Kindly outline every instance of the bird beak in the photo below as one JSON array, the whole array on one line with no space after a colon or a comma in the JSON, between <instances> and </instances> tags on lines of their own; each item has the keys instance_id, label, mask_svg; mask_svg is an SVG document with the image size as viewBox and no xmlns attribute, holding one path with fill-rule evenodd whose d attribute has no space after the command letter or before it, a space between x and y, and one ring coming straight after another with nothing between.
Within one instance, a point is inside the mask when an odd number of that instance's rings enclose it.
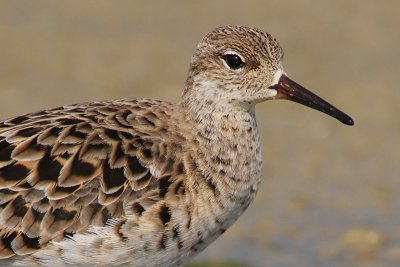
<instances>
[{"instance_id":1,"label":"bird beak","mask_svg":"<svg viewBox=\"0 0 400 267\"><path fill-rule=\"evenodd\" d=\"M308 90L297 83L288 78L286 75L282 75L279 80L277 84L270 88L277 90L277 95L273 98L278 99L285 99L293 101L304 105L314 109L325 113L335 118L343 123L347 125L354 125L353 119L347 115L324 100Z\"/></svg>"}]
</instances>

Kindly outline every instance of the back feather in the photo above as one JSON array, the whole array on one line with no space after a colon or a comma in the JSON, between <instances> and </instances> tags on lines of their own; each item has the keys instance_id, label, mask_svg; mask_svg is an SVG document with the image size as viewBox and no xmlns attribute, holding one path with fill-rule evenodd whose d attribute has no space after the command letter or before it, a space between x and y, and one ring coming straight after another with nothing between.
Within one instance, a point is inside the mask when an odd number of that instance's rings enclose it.
<instances>
[{"instance_id":1,"label":"back feather","mask_svg":"<svg viewBox=\"0 0 400 267\"><path fill-rule=\"evenodd\" d=\"M125 207L128 201L140 197L142 193L157 186L157 179L149 169L156 162L161 168L153 171L158 172L159 176L167 174L172 169L174 154L166 158L160 156L159 151L166 148L155 133L166 134L165 119L159 119L159 116L168 116L168 111L171 107L169 103L150 100L129 100L99 102L69 106L27 114L0 122L0 259L33 253L52 240L56 241L80 232L84 232L91 225L104 226L111 218L120 218L125 216Z\"/></svg>"}]
</instances>

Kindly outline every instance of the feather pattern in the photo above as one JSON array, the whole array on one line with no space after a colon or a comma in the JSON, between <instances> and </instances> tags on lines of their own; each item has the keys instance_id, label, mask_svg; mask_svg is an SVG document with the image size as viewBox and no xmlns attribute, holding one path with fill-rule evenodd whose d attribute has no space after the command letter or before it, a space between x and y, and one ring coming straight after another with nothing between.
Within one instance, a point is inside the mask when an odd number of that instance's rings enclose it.
<instances>
[{"instance_id":1,"label":"feather pattern","mask_svg":"<svg viewBox=\"0 0 400 267\"><path fill-rule=\"evenodd\" d=\"M165 101L125 99L117 101L88 103L63 107L29 114L0 122L0 258L8 258L14 255L25 255L33 253L46 245L52 240L61 240L63 237L86 231L91 225L104 226L111 218L116 219L125 217L128 203L143 196L146 191L159 186L161 176L167 173L171 174L177 153L168 155L168 159L154 152L161 146L168 146L162 139L162 131L157 131L161 127L167 127L166 114L172 112L173 106ZM162 168L156 168L156 160L158 165L169 160L171 164ZM147 112L149 107L153 107L151 113Z\"/></svg>"}]
</instances>

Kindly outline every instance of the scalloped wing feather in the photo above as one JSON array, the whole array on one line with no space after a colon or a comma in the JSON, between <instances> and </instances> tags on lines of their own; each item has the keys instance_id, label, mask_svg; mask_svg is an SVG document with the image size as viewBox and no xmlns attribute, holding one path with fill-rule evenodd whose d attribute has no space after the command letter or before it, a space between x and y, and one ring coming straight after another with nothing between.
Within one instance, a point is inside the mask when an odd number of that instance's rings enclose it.
<instances>
[{"instance_id":1,"label":"scalloped wing feather","mask_svg":"<svg viewBox=\"0 0 400 267\"><path fill-rule=\"evenodd\" d=\"M127 198L131 200L139 197L147 190L157 187L155 174L160 175L171 172L172 164L160 164L165 160L157 152L165 147L157 136L160 128L165 127L168 111L172 107L169 103L151 100L126 99L117 101L99 102L61 107L20 116L0 122L0 258L8 258L14 255L24 255L33 253L52 240L56 241L74 233L84 231L91 225L104 226L110 219L125 216L124 206ZM160 169L155 168L156 164L164 167ZM152 111L148 109L153 106Z\"/></svg>"}]
</instances>

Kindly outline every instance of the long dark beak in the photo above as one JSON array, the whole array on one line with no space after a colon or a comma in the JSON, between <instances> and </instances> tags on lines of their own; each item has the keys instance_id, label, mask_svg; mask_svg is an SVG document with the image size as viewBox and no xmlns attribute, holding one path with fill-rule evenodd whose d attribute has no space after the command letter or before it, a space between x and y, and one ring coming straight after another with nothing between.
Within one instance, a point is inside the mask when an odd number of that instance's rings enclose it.
<instances>
[{"instance_id":1,"label":"long dark beak","mask_svg":"<svg viewBox=\"0 0 400 267\"><path fill-rule=\"evenodd\" d=\"M300 85L290 79L286 75L282 75L279 80L277 84L270 88L277 90L277 94L274 99L285 99L293 101L304 105L314 109L325 113L337 119L343 123L347 125L354 125L352 118L347 115L324 100Z\"/></svg>"}]
</instances>

